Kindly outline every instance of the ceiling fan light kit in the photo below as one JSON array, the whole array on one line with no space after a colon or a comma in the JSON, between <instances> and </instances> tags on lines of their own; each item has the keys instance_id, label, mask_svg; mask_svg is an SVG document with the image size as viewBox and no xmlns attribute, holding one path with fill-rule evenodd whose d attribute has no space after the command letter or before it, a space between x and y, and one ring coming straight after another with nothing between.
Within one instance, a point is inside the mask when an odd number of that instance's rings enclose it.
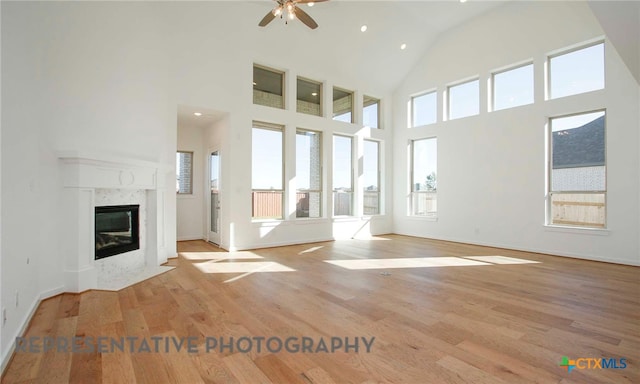
<instances>
[{"instance_id":1,"label":"ceiling fan light kit","mask_svg":"<svg viewBox=\"0 0 640 384\"><path fill-rule=\"evenodd\" d=\"M314 3L327 1L329 0L274 0L277 4L275 8L266 14L262 20L257 24L261 27L264 27L277 17L283 18L284 14L286 14L285 24L288 24L288 20L298 19L307 26L312 29L316 29L319 25L308 14L297 6L299 4L304 4L313 5Z\"/></svg>"}]
</instances>

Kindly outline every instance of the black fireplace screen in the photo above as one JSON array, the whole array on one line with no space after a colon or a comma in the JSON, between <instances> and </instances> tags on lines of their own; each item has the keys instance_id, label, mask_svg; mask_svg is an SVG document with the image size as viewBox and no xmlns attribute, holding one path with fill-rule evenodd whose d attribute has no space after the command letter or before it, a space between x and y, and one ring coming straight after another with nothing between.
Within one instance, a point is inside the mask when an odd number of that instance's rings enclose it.
<instances>
[{"instance_id":1,"label":"black fireplace screen","mask_svg":"<svg viewBox=\"0 0 640 384\"><path fill-rule=\"evenodd\" d=\"M139 205L123 205L121 206L107 206L95 208L95 260L110 256L134 250L139 249Z\"/></svg>"}]
</instances>

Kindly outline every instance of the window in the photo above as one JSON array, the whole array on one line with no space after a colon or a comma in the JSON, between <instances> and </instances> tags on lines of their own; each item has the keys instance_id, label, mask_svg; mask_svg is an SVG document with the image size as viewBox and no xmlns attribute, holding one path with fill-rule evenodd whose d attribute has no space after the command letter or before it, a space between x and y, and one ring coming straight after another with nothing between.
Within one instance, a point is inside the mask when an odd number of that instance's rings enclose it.
<instances>
[{"instance_id":1,"label":"window","mask_svg":"<svg viewBox=\"0 0 640 384\"><path fill-rule=\"evenodd\" d=\"M296 218L318 218L322 216L322 168L321 133L317 132L298 129L296 134Z\"/></svg>"},{"instance_id":2,"label":"window","mask_svg":"<svg viewBox=\"0 0 640 384\"><path fill-rule=\"evenodd\" d=\"M533 103L534 101L534 83L533 64L528 64L519 67L492 74L493 94L493 110L495 111Z\"/></svg>"},{"instance_id":3,"label":"window","mask_svg":"<svg viewBox=\"0 0 640 384\"><path fill-rule=\"evenodd\" d=\"M380 128L379 123L380 113L379 108L380 104L380 100L366 95L363 98L363 125L372 128Z\"/></svg>"},{"instance_id":4,"label":"window","mask_svg":"<svg viewBox=\"0 0 640 384\"><path fill-rule=\"evenodd\" d=\"M605 111L599 111L555 118L550 119L550 135L549 151L550 156L548 212L548 224L555 225L594 228L604 228L606 223L606 186Z\"/></svg>"},{"instance_id":5,"label":"window","mask_svg":"<svg viewBox=\"0 0 640 384\"><path fill-rule=\"evenodd\" d=\"M437 138L427 138L429 139L412 140L411 145L411 214L417 216L436 217L437 213Z\"/></svg>"},{"instance_id":6,"label":"window","mask_svg":"<svg viewBox=\"0 0 640 384\"><path fill-rule=\"evenodd\" d=\"M297 112L318 116L322 116L322 84L314 81L305 79L298 77L297 80Z\"/></svg>"},{"instance_id":7,"label":"window","mask_svg":"<svg viewBox=\"0 0 640 384\"><path fill-rule=\"evenodd\" d=\"M435 123L437 120L437 92L435 91L412 97L411 101L412 127L416 127Z\"/></svg>"},{"instance_id":8,"label":"window","mask_svg":"<svg viewBox=\"0 0 640 384\"><path fill-rule=\"evenodd\" d=\"M604 63L604 43L600 43L595 45L554 56L550 56L548 60L549 70L549 97L553 99L582 93L605 88Z\"/></svg>"},{"instance_id":9,"label":"window","mask_svg":"<svg viewBox=\"0 0 640 384\"><path fill-rule=\"evenodd\" d=\"M380 165L379 154L380 142L369 140L364 140L363 169L363 180L364 184L363 203L363 215L376 215L380 213Z\"/></svg>"},{"instance_id":10,"label":"window","mask_svg":"<svg viewBox=\"0 0 640 384\"><path fill-rule=\"evenodd\" d=\"M448 113L449 120L475 115L479 114L479 81L477 79L460 84L448 87Z\"/></svg>"},{"instance_id":11,"label":"window","mask_svg":"<svg viewBox=\"0 0 640 384\"><path fill-rule=\"evenodd\" d=\"M334 203L333 216L349 216L353 215L353 163L352 158L353 138L345 136L333 135L333 199Z\"/></svg>"},{"instance_id":12,"label":"window","mask_svg":"<svg viewBox=\"0 0 640 384\"><path fill-rule=\"evenodd\" d=\"M283 219L284 198L283 164L283 126L254 122L252 132L252 219Z\"/></svg>"},{"instance_id":13,"label":"window","mask_svg":"<svg viewBox=\"0 0 640 384\"><path fill-rule=\"evenodd\" d=\"M178 151L176 154L176 189L178 194L192 194L193 192L192 178L193 168L193 152Z\"/></svg>"},{"instance_id":14,"label":"window","mask_svg":"<svg viewBox=\"0 0 640 384\"><path fill-rule=\"evenodd\" d=\"M284 99L284 73L279 71L256 65L253 66L253 102L254 104L283 109L285 108Z\"/></svg>"},{"instance_id":15,"label":"window","mask_svg":"<svg viewBox=\"0 0 640 384\"><path fill-rule=\"evenodd\" d=\"M333 90L333 120L341 121L351 123L353 123L353 92L334 87Z\"/></svg>"}]
</instances>

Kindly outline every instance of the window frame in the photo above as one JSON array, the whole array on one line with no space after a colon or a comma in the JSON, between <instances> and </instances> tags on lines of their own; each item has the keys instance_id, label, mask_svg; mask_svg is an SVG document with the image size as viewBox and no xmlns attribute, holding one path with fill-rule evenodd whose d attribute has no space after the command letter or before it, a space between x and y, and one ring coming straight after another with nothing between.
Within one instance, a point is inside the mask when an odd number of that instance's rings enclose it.
<instances>
[{"instance_id":1,"label":"window frame","mask_svg":"<svg viewBox=\"0 0 640 384\"><path fill-rule=\"evenodd\" d=\"M480 103L480 80L479 76L474 76L465 80L461 80L454 83L449 84L446 89L446 111L447 121L456 120L460 119L479 115L481 110ZM468 84L473 82L477 82L478 86L478 95L477 93L478 101L478 109L477 113L472 114L463 116L455 117L451 117L451 99L452 95L451 90L454 88Z\"/></svg>"},{"instance_id":2,"label":"window frame","mask_svg":"<svg viewBox=\"0 0 640 384\"><path fill-rule=\"evenodd\" d=\"M333 94L336 90L342 92L348 93L351 99L351 105L349 113L351 114L350 121L345 123L351 123L351 124L355 123L355 92L341 87L333 86L332 91L332 120L344 122L344 121L335 118L338 116L341 116L347 113L339 114L341 115L336 115L335 108L335 104L336 100Z\"/></svg>"},{"instance_id":3,"label":"window frame","mask_svg":"<svg viewBox=\"0 0 640 384\"><path fill-rule=\"evenodd\" d=\"M376 213L370 214L365 213L365 202L364 193L367 193L366 186L367 185L363 185L362 189L363 193L362 211L363 216L374 216L382 214L382 198L381 200L382 194L382 167L382 141L368 138L363 140L363 160L365 156L365 152L364 148L367 142L375 143L377 147L376 177L377 185L377 191L375 191L377 195L377 200ZM364 177L364 164L363 166L362 173Z\"/></svg>"},{"instance_id":4,"label":"window frame","mask_svg":"<svg viewBox=\"0 0 640 384\"><path fill-rule=\"evenodd\" d=\"M437 204L437 200L438 189L436 185L435 191L420 191L415 189L416 182L415 181L415 143L420 141L435 140L436 146L436 160L438 156L437 149L437 143L438 141L437 136L430 136L416 139L410 139L410 164L409 171L410 169L409 179L410 183L409 194L409 217L420 218L433 220L437 220L438 214L437 205L436 206L436 210L430 214L428 212L424 214L416 214L415 205L415 194L431 194L435 196ZM438 172L437 159L436 161L436 184L437 182L437 176Z\"/></svg>"},{"instance_id":5,"label":"window frame","mask_svg":"<svg viewBox=\"0 0 640 384\"><path fill-rule=\"evenodd\" d=\"M296 112L305 114L313 116L317 116L322 117L324 113L324 85L322 82L314 80L300 76L296 76ZM298 102L302 100L299 99L298 82L304 82L316 85L318 85L319 91L317 96L319 103L319 112L317 115L298 110Z\"/></svg>"},{"instance_id":6,"label":"window frame","mask_svg":"<svg viewBox=\"0 0 640 384\"><path fill-rule=\"evenodd\" d=\"M332 136L332 195L333 201L331 214L333 218L348 217L353 217L355 214L354 207L355 199L355 170L354 153L355 155L354 146L356 141L354 136L346 135L347 134L334 133ZM335 147L335 138L337 137L346 138L350 140L350 179L351 183L349 193L351 194L350 199L350 210L349 214L343 215L335 215L335 206L336 202L335 193L341 193L335 189L335 171L336 163L335 158L336 154Z\"/></svg>"},{"instance_id":7,"label":"window frame","mask_svg":"<svg viewBox=\"0 0 640 384\"><path fill-rule=\"evenodd\" d=\"M286 96L286 71L277 69L263 65L255 63L253 63L252 71L256 69L255 68L276 74L280 75L281 79L281 83L282 95L280 95L282 100L282 106L278 107L264 104L256 103L255 96L255 86L256 88L255 74L253 77L252 100L252 105L259 105L271 108L286 110L287 109Z\"/></svg>"},{"instance_id":8,"label":"window frame","mask_svg":"<svg viewBox=\"0 0 640 384\"><path fill-rule=\"evenodd\" d=\"M606 53L607 47L603 38L599 38L594 40L583 42L570 47L547 54L545 62L546 68L546 77L545 81L546 101L560 99L566 97L576 96L592 92L600 91L606 88ZM603 53L603 71L602 75L603 79L603 84L602 88L595 89L567 95L557 96L553 96L552 91L552 69L551 60L558 57L571 54L582 50L597 46L598 45L602 45Z\"/></svg>"},{"instance_id":9,"label":"window frame","mask_svg":"<svg viewBox=\"0 0 640 384\"><path fill-rule=\"evenodd\" d=\"M365 94L362 99L363 101L362 110L363 116L363 120L362 122L363 126L367 126L373 129L382 129L381 118L381 99L375 97L369 96ZM365 124L364 117L364 112L365 108L369 107L374 104L377 105L376 110L376 117L375 126L370 126ZM368 99L370 101L376 101L367 105L367 104Z\"/></svg>"},{"instance_id":10,"label":"window frame","mask_svg":"<svg viewBox=\"0 0 640 384\"><path fill-rule=\"evenodd\" d=\"M297 216L297 209L296 212L295 219L299 220L310 219L317 219L325 217L324 210L323 198L324 184L324 179L323 174L324 170L323 165L324 150L323 141L323 132L321 131L314 130L302 128L296 128L296 140L299 132L310 132L318 135L319 145L320 145L319 152L319 176L320 178L319 189L311 189L306 190L307 192L318 193L320 197L319 205L319 216L315 217L305 216ZM296 196L303 190L299 190L296 184L295 194L296 192ZM297 165L297 153L296 156L296 177L298 172ZM296 147L297 145L297 139L296 141Z\"/></svg>"},{"instance_id":11,"label":"window frame","mask_svg":"<svg viewBox=\"0 0 640 384\"><path fill-rule=\"evenodd\" d=\"M410 103L410 128L413 128L435 124L438 122L438 94L437 89L432 89L427 91L411 96ZM415 104L415 99L425 96L429 95L434 94L435 105L434 108L434 114L435 118L434 121L426 124L416 125L415 113L416 109Z\"/></svg>"},{"instance_id":12,"label":"window frame","mask_svg":"<svg viewBox=\"0 0 640 384\"><path fill-rule=\"evenodd\" d=\"M178 187L176 193L179 196L188 196L194 194L193 189L193 184L194 178L193 180L194 157L194 151L177 150L176 155L182 154L189 155L190 159L189 172L189 192L180 192L180 181L178 181ZM181 180L182 173L177 172L178 180Z\"/></svg>"},{"instance_id":13,"label":"window frame","mask_svg":"<svg viewBox=\"0 0 640 384\"><path fill-rule=\"evenodd\" d=\"M598 231L608 230L608 196L607 145L607 112L606 108L598 109L567 114L552 116L548 118L546 132L547 138L546 143L548 156L546 160L547 164L547 177L546 177L547 191L545 213L545 226L553 228L559 228ZM583 115L600 112L604 112L604 170L604 190L572 191L574 190L556 191L553 190L553 127L552 120ZM604 194L604 222L602 226L587 226L573 225L553 222L553 194L561 195L564 194L583 194L587 195Z\"/></svg>"},{"instance_id":14,"label":"window frame","mask_svg":"<svg viewBox=\"0 0 640 384\"><path fill-rule=\"evenodd\" d=\"M490 100L491 104L489 110L493 112L505 110L522 106L534 104L535 102L535 68L533 60L528 60L528 61L517 64L498 70L493 71L490 76L491 94ZM497 96L495 79L496 75L500 75L505 73L523 68L531 65L532 71L531 94L532 97L531 102L517 105L504 107L505 108L496 109L496 94Z\"/></svg>"},{"instance_id":15,"label":"window frame","mask_svg":"<svg viewBox=\"0 0 640 384\"><path fill-rule=\"evenodd\" d=\"M281 182L282 189L266 189L254 188L253 183L253 165L252 164L251 173L252 177L251 184L252 197L251 204L252 208L251 221L283 221L285 218L285 207L287 187L285 180L286 149L285 146L285 126L277 124L269 123L258 121L252 121L252 133L251 150L252 162L253 164L253 146L254 146L253 137L253 130L258 129L276 131L281 133L282 150L281 157ZM281 213L280 217L265 217L263 218L254 216L255 207L254 206L254 193L258 193L261 192L281 192Z\"/></svg>"}]
</instances>

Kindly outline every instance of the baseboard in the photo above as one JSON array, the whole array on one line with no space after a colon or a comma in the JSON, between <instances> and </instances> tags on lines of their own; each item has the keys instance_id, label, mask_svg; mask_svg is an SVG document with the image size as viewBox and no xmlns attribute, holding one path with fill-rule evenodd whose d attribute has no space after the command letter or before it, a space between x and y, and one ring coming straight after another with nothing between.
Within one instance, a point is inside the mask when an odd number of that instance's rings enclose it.
<instances>
[{"instance_id":1,"label":"baseboard","mask_svg":"<svg viewBox=\"0 0 640 384\"><path fill-rule=\"evenodd\" d=\"M183 241L202 240L207 240L201 235L194 235L190 236L181 236L177 237L177 241Z\"/></svg>"},{"instance_id":2,"label":"baseboard","mask_svg":"<svg viewBox=\"0 0 640 384\"><path fill-rule=\"evenodd\" d=\"M285 241L279 242L263 243L244 245L233 247L234 251L255 250L253 249L269 248L293 245L307 244L314 243L330 241L336 240L332 237L321 237L323 238L307 239L300 241L295 242Z\"/></svg>"},{"instance_id":3,"label":"baseboard","mask_svg":"<svg viewBox=\"0 0 640 384\"><path fill-rule=\"evenodd\" d=\"M635 266L640 266L640 261L633 261L617 259L604 259L593 256L560 251L551 249L545 249L533 247L522 247L509 244L477 241L462 240L457 238L443 236L437 237L429 236L420 236L412 234L400 233L396 233L399 235L446 241L467 244L496 248L500 248L519 251L544 254L552 256L564 257L576 259L593 261L616 264Z\"/></svg>"},{"instance_id":4,"label":"baseboard","mask_svg":"<svg viewBox=\"0 0 640 384\"><path fill-rule=\"evenodd\" d=\"M32 304L30 309L27 313L22 322L22 325L13 336L11 339L13 341L8 345L7 350L3 351L2 359L1 374L3 375L5 369L8 365L13 355L13 351L15 343L15 339L20 336L24 335L34 315L36 310L40 304L42 300L41 298L37 298Z\"/></svg>"},{"instance_id":5,"label":"baseboard","mask_svg":"<svg viewBox=\"0 0 640 384\"><path fill-rule=\"evenodd\" d=\"M50 290L42 292L33 303L29 311L26 315L21 326L11 340L14 340L18 337L24 335L35 313L41 302L49 298L56 296L65 292L64 285ZM0 370L0 376L4 375L4 370L8 365L13 355L14 341L8 346L8 350L3 351Z\"/></svg>"}]
</instances>

